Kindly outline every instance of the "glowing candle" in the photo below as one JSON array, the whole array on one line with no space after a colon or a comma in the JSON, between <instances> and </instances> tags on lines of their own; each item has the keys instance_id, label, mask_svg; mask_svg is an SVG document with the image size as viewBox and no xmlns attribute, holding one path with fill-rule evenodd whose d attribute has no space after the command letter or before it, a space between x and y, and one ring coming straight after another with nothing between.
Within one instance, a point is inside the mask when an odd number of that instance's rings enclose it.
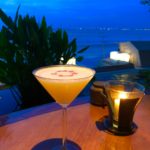
<instances>
[{"instance_id":1,"label":"glowing candle","mask_svg":"<svg viewBox=\"0 0 150 150\"><path fill-rule=\"evenodd\" d=\"M121 91L118 95L118 96L114 101L114 120L117 121L119 120L119 112L120 104L120 100L123 100L121 99L125 100L127 97L126 93L122 92ZM115 124L114 127L116 127Z\"/></svg>"},{"instance_id":2,"label":"glowing candle","mask_svg":"<svg viewBox=\"0 0 150 150\"><path fill-rule=\"evenodd\" d=\"M117 122L118 121L119 113L120 99L115 99L114 102L114 118Z\"/></svg>"},{"instance_id":3,"label":"glowing candle","mask_svg":"<svg viewBox=\"0 0 150 150\"><path fill-rule=\"evenodd\" d=\"M106 83L106 90L108 98L108 102L109 116L104 121L104 126L107 130L109 132L116 135L129 135L135 132L137 128L136 124L133 121L134 113L136 108L138 104L141 100L144 95L144 88L143 86L139 84L134 82L124 81L115 80L111 80L107 82Z\"/></svg>"}]
</instances>

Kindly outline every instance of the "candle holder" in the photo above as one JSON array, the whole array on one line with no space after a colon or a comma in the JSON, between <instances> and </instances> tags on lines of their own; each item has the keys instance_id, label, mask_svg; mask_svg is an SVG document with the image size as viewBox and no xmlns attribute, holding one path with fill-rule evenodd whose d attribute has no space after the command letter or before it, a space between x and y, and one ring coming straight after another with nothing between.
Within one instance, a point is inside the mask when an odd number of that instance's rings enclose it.
<instances>
[{"instance_id":1,"label":"candle holder","mask_svg":"<svg viewBox=\"0 0 150 150\"><path fill-rule=\"evenodd\" d=\"M141 100L144 95L144 87L141 85L137 83L125 81L111 80L107 82L106 82L105 86L108 98L107 99L108 103L109 115L104 121L103 124L106 130L110 133L116 135L128 135L132 134L136 131L137 127L137 125L133 122L133 118L135 110L136 110L137 106Z\"/></svg>"}]
</instances>

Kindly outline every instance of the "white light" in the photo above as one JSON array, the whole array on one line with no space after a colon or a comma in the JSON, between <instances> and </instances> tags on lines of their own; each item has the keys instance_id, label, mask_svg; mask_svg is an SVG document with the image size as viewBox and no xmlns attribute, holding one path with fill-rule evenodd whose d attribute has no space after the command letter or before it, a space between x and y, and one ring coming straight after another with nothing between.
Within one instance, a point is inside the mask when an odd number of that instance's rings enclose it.
<instances>
[{"instance_id":1,"label":"white light","mask_svg":"<svg viewBox=\"0 0 150 150\"><path fill-rule=\"evenodd\" d=\"M67 63L68 64L72 65L76 65L76 59L77 58L73 57L69 59Z\"/></svg>"},{"instance_id":2,"label":"white light","mask_svg":"<svg viewBox=\"0 0 150 150\"><path fill-rule=\"evenodd\" d=\"M115 99L114 102L114 116L116 121L118 121L119 112L120 104L120 99ZM116 127L118 127L117 125ZM113 124L113 126L114 126L114 125Z\"/></svg>"},{"instance_id":3,"label":"white light","mask_svg":"<svg viewBox=\"0 0 150 150\"><path fill-rule=\"evenodd\" d=\"M120 92L118 96L119 98L120 99L126 99L127 97L126 93L122 92L121 93Z\"/></svg>"},{"instance_id":4,"label":"white light","mask_svg":"<svg viewBox=\"0 0 150 150\"><path fill-rule=\"evenodd\" d=\"M112 51L111 53L110 51L110 59L122 61L129 62L130 60L130 55L127 53L120 53L116 51Z\"/></svg>"},{"instance_id":5,"label":"white light","mask_svg":"<svg viewBox=\"0 0 150 150\"><path fill-rule=\"evenodd\" d=\"M114 51L110 52L110 59L117 60L118 60L118 53L119 55L118 51Z\"/></svg>"},{"instance_id":6,"label":"white light","mask_svg":"<svg viewBox=\"0 0 150 150\"><path fill-rule=\"evenodd\" d=\"M62 57L61 56L59 64L63 64L64 58Z\"/></svg>"},{"instance_id":7,"label":"white light","mask_svg":"<svg viewBox=\"0 0 150 150\"><path fill-rule=\"evenodd\" d=\"M118 60L122 61L129 62L130 58L130 55L127 53L119 53L118 56Z\"/></svg>"}]
</instances>

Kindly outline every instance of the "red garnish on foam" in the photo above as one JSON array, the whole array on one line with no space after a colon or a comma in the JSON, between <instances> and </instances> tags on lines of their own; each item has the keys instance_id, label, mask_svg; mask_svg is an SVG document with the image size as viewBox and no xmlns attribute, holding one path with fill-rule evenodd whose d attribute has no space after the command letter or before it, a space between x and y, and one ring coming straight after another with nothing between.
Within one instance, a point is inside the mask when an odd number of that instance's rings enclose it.
<instances>
[{"instance_id":1,"label":"red garnish on foam","mask_svg":"<svg viewBox=\"0 0 150 150\"><path fill-rule=\"evenodd\" d=\"M59 70L53 73L50 74L61 77L71 77L77 74L79 73L77 73L72 70Z\"/></svg>"}]
</instances>

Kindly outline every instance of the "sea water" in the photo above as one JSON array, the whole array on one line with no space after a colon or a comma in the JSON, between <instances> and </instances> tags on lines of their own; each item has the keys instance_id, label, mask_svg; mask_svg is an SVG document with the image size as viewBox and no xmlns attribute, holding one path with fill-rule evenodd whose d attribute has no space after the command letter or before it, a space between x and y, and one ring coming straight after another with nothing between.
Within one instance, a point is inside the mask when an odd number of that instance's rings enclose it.
<instances>
[{"instance_id":1,"label":"sea water","mask_svg":"<svg viewBox=\"0 0 150 150\"><path fill-rule=\"evenodd\" d=\"M69 38L70 41L75 38L76 38L77 44L77 50L79 50L87 46L89 46L89 48L83 53L82 53L77 56L83 56L84 59L80 62L77 62L78 65L80 65L88 67L92 67L92 68L96 67L100 65L102 60L106 58L109 58L111 50L112 51L119 51L119 44L120 42L139 41L149 41L150 39L150 28L122 28L94 27L69 27L71 28L65 27L58 27L57 25L57 29L54 25L53 29L56 30L59 28L61 28L66 31L67 31ZM2 26L2 24L1 19L0 21L0 30Z\"/></svg>"},{"instance_id":2,"label":"sea water","mask_svg":"<svg viewBox=\"0 0 150 150\"><path fill-rule=\"evenodd\" d=\"M70 40L74 38L78 39L77 40L77 46L78 50L85 47L85 46L89 46L89 47L85 52L81 54L84 58L82 62L78 62L79 66L80 65L91 67L97 67L103 59L108 58L110 54L110 51L119 51L119 44L120 42L139 41L146 41L150 40L150 31L149 29L145 29L131 28L133 29L125 28L119 28L115 29L107 28L98 28L94 27L92 28L75 28L65 29L68 33Z\"/></svg>"},{"instance_id":3,"label":"sea water","mask_svg":"<svg viewBox=\"0 0 150 150\"><path fill-rule=\"evenodd\" d=\"M124 15L121 10L122 2L115 5L117 7L112 7L113 1L108 4L104 2L99 1L91 2L90 1L86 3L83 1L76 0L72 1L66 0L57 1L59 0L45 1L35 0L34 2L28 1L12 0L14 1L1 1L0 4L1 8L6 12L6 14L14 18L17 8L21 3L21 6L19 10L19 14L24 15L29 14L29 16L35 16L39 25L43 16L47 17L46 18L47 25L52 25L53 28L62 28L68 32L70 40L76 37L77 41L78 49L82 48L89 45L90 46L88 50L82 54L84 56L84 60L77 64L92 67L97 66L102 59L109 57L110 51L118 50L120 42L133 41L139 41L150 40L150 24L145 20L140 20L144 18L141 18L139 19L141 13L144 13L144 17L145 19L149 20L149 12L138 2L133 2L133 8L131 11L131 17L135 18L135 20L130 21L130 16L124 19L122 19ZM114 17L115 16L119 16L116 18L122 17L121 20L113 20L112 13ZM111 6L109 12L101 7L103 4L105 8ZM125 6L128 8L131 3L129 2L125 2ZM2 22L0 18L0 30L1 28ZM103 16L105 13L110 15ZM120 14L116 14L116 12L120 12ZM118 21L118 25L115 23ZM133 17L132 15L135 13Z\"/></svg>"},{"instance_id":4,"label":"sea water","mask_svg":"<svg viewBox=\"0 0 150 150\"><path fill-rule=\"evenodd\" d=\"M102 22L103 27L99 26L92 26L88 25L79 27L80 26L69 26L71 27L66 26L66 23L60 25L50 21L52 20L48 18L50 17L46 17L47 24L53 27L54 30L58 30L56 29L60 28L64 30L67 31L69 38L70 41L75 38L76 38L77 42L77 49L79 50L87 46L89 46L89 47L85 52L80 54L79 56L83 56L84 57L83 61L79 62L76 64L80 65L93 68L98 66L100 65L102 60L109 57L110 53L110 51L118 51L119 49L119 44L120 42L139 41L146 41L150 40L150 29L149 27L145 27L137 28L136 26L131 28L132 27L110 27L104 27L103 23ZM35 16L40 26L41 18L38 13ZM1 20L0 21L0 31L3 24ZM13 17L15 17L10 14L7 14ZM32 16L32 15L33 14L29 15Z\"/></svg>"}]
</instances>

